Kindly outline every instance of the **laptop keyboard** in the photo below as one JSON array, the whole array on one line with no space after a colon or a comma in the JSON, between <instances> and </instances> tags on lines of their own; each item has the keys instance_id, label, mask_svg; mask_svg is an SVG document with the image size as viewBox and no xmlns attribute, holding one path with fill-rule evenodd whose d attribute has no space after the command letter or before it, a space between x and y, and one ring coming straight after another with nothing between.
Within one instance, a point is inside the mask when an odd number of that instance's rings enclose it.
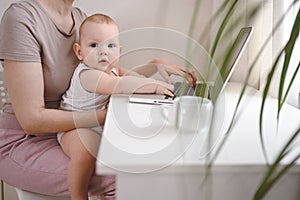
<instances>
[{"instance_id":1,"label":"laptop keyboard","mask_svg":"<svg viewBox=\"0 0 300 200\"><path fill-rule=\"evenodd\" d=\"M173 98L180 96L198 96L207 97L208 95L208 85L204 83L198 83L193 87L189 86L187 83L181 82L176 82L174 85L174 94L175 96ZM167 97L165 98L169 98L171 97Z\"/></svg>"}]
</instances>

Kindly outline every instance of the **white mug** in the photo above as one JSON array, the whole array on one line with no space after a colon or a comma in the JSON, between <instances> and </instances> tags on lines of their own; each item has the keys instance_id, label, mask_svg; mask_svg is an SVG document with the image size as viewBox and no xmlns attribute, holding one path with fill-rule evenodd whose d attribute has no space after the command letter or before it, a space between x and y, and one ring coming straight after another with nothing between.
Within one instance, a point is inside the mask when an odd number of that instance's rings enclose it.
<instances>
[{"instance_id":1,"label":"white mug","mask_svg":"<svg viewBox=\"0 0 300 200\"><path fill-rule=\"evenodd\" d=\"M169 124L174 125L177 129L188 132L202 131L206 132L209 130L211 121L212 120L213 106L211 100L205 98L193 96L184 96L176 98L174 104L170 105L161 105L161 113L163 117Z\"/></svg>"}]
</instances>

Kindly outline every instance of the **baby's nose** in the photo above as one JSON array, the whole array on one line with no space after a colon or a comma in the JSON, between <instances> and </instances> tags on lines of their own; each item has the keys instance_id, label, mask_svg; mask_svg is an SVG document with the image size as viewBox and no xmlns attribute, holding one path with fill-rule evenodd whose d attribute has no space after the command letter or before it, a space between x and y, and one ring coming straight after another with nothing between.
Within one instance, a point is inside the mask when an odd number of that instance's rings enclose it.
<instances>
[{"instance_id":1,"label":"baby's nose","mask_svg":"<svg viewBox=\"0 0 300 200\"><path fill-rule=\"evenodd\" d=\"M107 53L108 52L101 52L100 55L105 55L106 57Z\"/></svg>"},{"instance_id":2,"label":"baby's nose","mask_svg":"<svg viewBox=\"0 0 300 200\"><path fill-rule=\"evenodd\" d=\"M101 55L108 55L107 49L105 47L101 47L99 48L98 49L98 54Z\"/></svg>"},{"instance_id":3,"label":"baby's nose","mask_svg":"<svg viewBox=\"0 0 300 200\"><path fill-rule=\"evenodd\" d=\"M107 51L103 50L101 50L97 53L99 53L99 55L107 55L108 54Z\"/></svg>"}]
</instances>

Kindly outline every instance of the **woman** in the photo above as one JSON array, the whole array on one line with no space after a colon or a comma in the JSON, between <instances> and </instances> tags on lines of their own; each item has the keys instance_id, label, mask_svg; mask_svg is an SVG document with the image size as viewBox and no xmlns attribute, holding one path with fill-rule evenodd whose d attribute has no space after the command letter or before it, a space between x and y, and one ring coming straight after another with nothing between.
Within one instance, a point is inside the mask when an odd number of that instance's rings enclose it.
<instances>
[{"instance_id":1,"label":"woman","mask_svg":"<svg viewBox=\"0 0 300 200\"><path fill-rule=\"evenodd\" d=\"M79 9L73 7L73 0L28 0L12 4L3 15L0 28L0 58L3 62L10 102L4 106L0 118L0 178L9 184L19 188L39 193L55 196L68 196L67 177L67 165L69 160L62 151L56 140L56 133L72 130L77 128L94 126L99 123L104 124L106 110L97 112L97 119L95 119L94 112L79 113L57 110L62 95L68 87L73 71L79 62L72 50L72 45L78 38L77 29L87 15ZM183 76L186 72L182 67L171 64L164 60L156 59L151 62L154 66L150 69L140 68L139 72L146 76L150 76L158 70L166 80L170 82L169 75L174 74ZM93 176L89 186L89 191L97 193L109 198L115 198L115 176ZM188 78L190 84L196 83L194 74L190 71ZM76 116L76 124L73 116Z\"/></svg>"}]
</instances>

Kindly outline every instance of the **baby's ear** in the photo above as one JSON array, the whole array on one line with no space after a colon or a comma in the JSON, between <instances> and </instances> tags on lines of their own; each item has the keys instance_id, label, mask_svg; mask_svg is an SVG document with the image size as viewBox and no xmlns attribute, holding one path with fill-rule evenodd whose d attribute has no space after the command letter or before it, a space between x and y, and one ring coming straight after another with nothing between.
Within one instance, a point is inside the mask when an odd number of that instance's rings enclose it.
<instances>
[{"instance_id":1,"label":"baby's ear","mask_svg":"<svg viewBox=\"0 0 300 200\"><path fill-rule=\"evenodd\" d=\"M79 60L83 60L83 58L81 54L81 49L79 44L78 43L74 43L73 47L73 51L74 51L76 55Z\"/></svg>"}]
</instances>

